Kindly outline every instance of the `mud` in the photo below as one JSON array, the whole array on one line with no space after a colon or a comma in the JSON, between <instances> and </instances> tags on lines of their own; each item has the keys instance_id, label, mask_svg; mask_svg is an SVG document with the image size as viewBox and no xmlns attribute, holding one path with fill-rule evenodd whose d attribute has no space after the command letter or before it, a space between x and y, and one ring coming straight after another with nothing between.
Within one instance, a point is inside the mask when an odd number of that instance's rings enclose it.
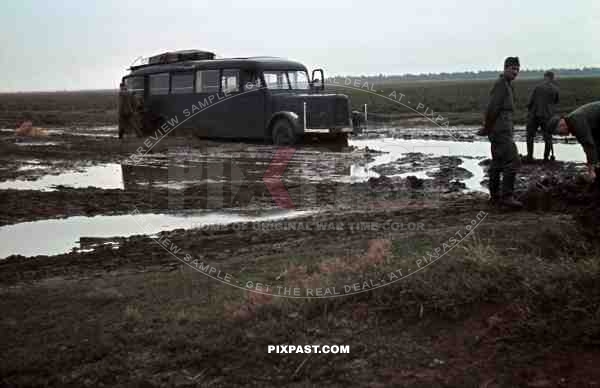
<instances>
[{"instance_id":1,"label":"mud","mask_svg":"<svg viewBox=\"0 0 600 388\"><path fill-rule=\"evenodd\" d=\"M2 133L0 144L2 164L0 171L0 199L4 205L0 215L0 225L49 218L81 215L124 214L136 208L142 211L166 211L194 209L259 208L277 206L276 196L271 195L263 180L266 171L275 156L276 149L270 145L214 142L187 136L174 136L163 140L138 164L132 162L131 156L140 145L138 138L120 141L114 137L74 136L70 130L51 129L49 139L58 138L63 145L17 146L17 139L9 133ZM367 166L388 153L383 151L357 146L346 147L342 152L320 145L310 145L296 150L281 178L289 192L295 208L365 207L365 199L370 196L368 181L372 172ZM398 193L399 198L407 193Z\"/></svg>"},{"instance_id":2,"label":"mud","mask_svg":"<svg viewBox=\"0 0 600 388\"><path fill-rule=\"evenodd\" d=\"M112 216L128 214L133 212L183 215L191 209L195 211L245 210L254 211L277 208L289 194L290 209L317 211L354 211L365 212L385 206L391 209L407 206L423 206L486 197L483 193L466 194L474 190L485 191L486 181L484 177L489 160L480 161L490 147L486 143L424 140L374 139L368 140L354 139L346 146L313 143L297 148L280 178L285 188L275 192L264 183L265 173L273 162L278 163L275 147L269 145L211 141L196 138L185 133L163 139L137 164L131 157L140 146L140 139L117 140L114 126L91 128L48 128L48 137L23 141L7 131L0 132L0 145L2 164L0 171L0 225L77 216ZM548 194L548 188L568 186L582 170L581 162L558 162L544 164L524 164L517 183L517 191L530 209L562 210L566 207L557 193ZM558 155L577 155L577 149L556 147ZM62 145L47 145L48 141Z\"/></svg>"},{"instance_id":3,"label":"mud","mask_svg":"<svg viewBox=\"0 0 600 388\"><path fill-rule=\"evenodd\" d=\"M586 169L585 164L581 163L557 161L545 161L538 159L528 163L522 155L522 161L517 176L517 180L515 184L515 189L518 193L535 192L539 190L545 191L551 189L564 186L567 191L573 190L573 183L577 182L584 185L575 189L578 193L581 189L587 190L587 186L583 180L582 176ZM483 167L486 174L492 159L485 159L478 163ZM482 182L486 187L488 183L487 178ZM567 193L564 194L566 199Z\"/></svg>"},{"instance_id":4,"label":"mud","mask_svg":"<svg viewBox=\"0 0 600 388\"><path fill-rule=\"evenodd\" d=\"M278 194L273 195L262 180L277 151L270 145L201 140L185 133L163 139L146 155L141 163L133 163L131 157L141 145L141 139L127 138L122 141L116 138L116 127L73 127L49 128L47 138L18 139L11 131L0 131L0 200L4 205L0 211L0 225L58 217L127 214L135 208L143 212L183 211L187 209L210 210L247 208L252 209L278 207ZM484 142L452 142L428 140L405 140L389 138L365 139L351 139L348 147L325 144L308 144L296 150L281 178L295 209L366 209L383 200L443 199L446 194L486 190L485 163L477 163L489 153L489 145ZM517 186L520 193L549 175L562 177L580 173L581 163L557 163L550 166L523 166ZM579 162L582 152L574 145L556 144L557 157L569 157ZM543 147L538 143L535 152L541 152ZM421 135L428 130L421 128Z\"/></svg>"},{"instance_id":5,"label":"mud","mask_svg":"<svg viewBox=\"0 0 600 388\"><path fill-rule=\"evenodd\" d=\"M451 184L452 181L463 181L474 176L472 172L459 166L464 163L460 157L452 156L439 156L437 157L420 153L409 153L404 156L390 163L385 164L373 167L372 170L380 174L388 176L393 176L406 175L417 172L423 172L426 177L434 178L432 184L441 187L455 188L458 187L466 188L466 184L459 185ZM417 174L422 177L424 174ZM414 176L418 179L420 177Z\"/></svg>"},{"instance_id":6,"label":"mud","mask_svg":"<svg viewBox=\"0 0 600 388\"><path fill-rule=\"evenodd\" d=\"M384 175L397 175L409 172L414 172L428 170L433 168L454 167L459 166L462 162L459 158L446 156L438 157L433 157L417 152L411 152L400 158L399 158L392 162L374 167L373 170Z\"/></svg>"},{"instance_id":7,"label":"mud","mask_svg":"<svg viewBox=\"0 0 600 388\"><path fill-rule=\"evenodd\" d=\"M108 129L51 128L46 140L56 144L20 142L10 132L0 132L0 237L4 242L0 262L1 328L0 386L212 386L318 386L550 386L556 381L578 382L598 380L591 364L599 359L594 351L578 357L577 345L597 343L597 269L586 260L600 250L597 241L600 203L592 186L580 179L581 161L523 165L517 190L527 209L510 213L488 206L484 180L489 143L382 138L353 140L340 150L313 144L296 150L280 179L286 189L267 187L264 178L278 152L270 145L207 141L184 135L163 140L138 164L129 157L140 147L140 139L117 140ZM376 291L329 300L273 301L272 295L247 294L248 282L283 286L328 287L336 281L360 285L388 267L430 258L461 231L469 232L478 214L486 214L476 232L434 265L400 283ZM352 353L335 357L267 355L267 344L300 343L350 344ZM225 285L191 269L172 255L165 245L230 275L231 285ZM150 230L127 223L133 210L155 227ZM285 219L260 218L274 211ZM575 150L557 147L562 155ZM209 217L191 220L192 213Z\"/></svg>"}]
</instances>

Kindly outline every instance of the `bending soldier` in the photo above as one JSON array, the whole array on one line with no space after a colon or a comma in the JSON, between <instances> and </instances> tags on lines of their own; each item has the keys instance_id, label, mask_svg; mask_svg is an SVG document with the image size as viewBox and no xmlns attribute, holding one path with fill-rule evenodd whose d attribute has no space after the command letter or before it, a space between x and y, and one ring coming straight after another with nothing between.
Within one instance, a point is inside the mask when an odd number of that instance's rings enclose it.
<instances>
[{"instance_id":1,"label":"bending soldier","mask_svg":"<svg viewBox=\"0 0 600 388\"><path fill-rule=\"evenodd\" d=\"M596 185L600 187L600 167L598 163L600 159L600 101L596 101L582 106L573 111L565 116L553 116L548 123L549 130L553 133L565 136L570 134L574 136L583 148L586 155L587 165L587 177L591 180L595 180Z\"/></svg>"}]
</instances>

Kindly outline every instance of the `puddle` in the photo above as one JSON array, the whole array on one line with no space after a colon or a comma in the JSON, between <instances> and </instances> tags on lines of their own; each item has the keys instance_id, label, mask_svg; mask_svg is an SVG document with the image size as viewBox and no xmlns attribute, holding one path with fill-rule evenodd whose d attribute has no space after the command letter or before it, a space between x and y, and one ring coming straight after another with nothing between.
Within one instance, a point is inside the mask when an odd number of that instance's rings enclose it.
<instances>
[{"instance_id":1,"label":"puddle","mask_svg":"<svg viewBox=\"0 0 600 388\"><path fill-rule=\"evenodd\" d=\"M416 140L386 138L380 139L362 139L351 141L351 145L361 148L367 147L374 150L386 152L385 154L375 155L373 160L363 165L355 164L351 166L350 182L358 182L366 180L372 177L380 177L378 173L372 170L375 167L392 162L408 153L415 152L430 154L435 157L442 156L457 156L464 162L459 166L471 172L473 177L463 180L468 190L475 191L488 191L481 183L485 176L483 167L478 164L482 159L490 157L490 143L485 141L467 142L436 140ZM557 160L580 162L585 162L585 155L580 145L576 144L555 143L554 150ZM427 173L436 171L426 170L388 176L399 176L404 177L413 175L423 179L428 178ZM543 143L536 143L534 149L534 157L539 159L543 158ZM516 142L519 153L526 154L526 142Z\"/></svg>"},{"instance_id":2,"label":"puddle","mask_svg":"<svg viewBox=\"0 0 600 388\"><path fill-rule=\"evenodd\" d=\"M118 135L115 133L100 133L86 132L82 132L80 133L71 133L71 135L76 136L93 137L112 138L118 138Z\"/></svg>"},{"instance_id":3,"label":"puddle","mask_svg":"<svg viewBox=\"0 0 600 388\"><path fill-rule=\"evenodd\" d=\"M299 179L314 181L329 181L349 183L360 183L381 176L372 168L393 162L410 152L428 154L434 157L447 156L455 156L462 160L460 167L470 171L474 176L462 180L470 191L488 191L480 184L484 177L484 168L478 164L483 159L490 157L490 144L486 141L465 142L459 141L387 138L350 140L350 144L361 149L367 148L385 153L372 155L372 161L351 162L350 153L331 153L314 151L309 148L297 150L285 171L283 179L286 183L297 183ZM201 154L196 149L186 152L174 150L165 155L155 155L145 160L144 165L122 165L122 171L126 189L133 188L137 185L178 190L202 183L216 183L239 184L243 182L261 182L272 148L266 148L262 154L256 151L262 149L258 147L245 153L239 152L229 155L214 153ZM579 144L555 143L554 148L557 159L579 162L585 161L585 156ZM415 170L387 176L404 178L411 175L421 179L431 179L430 174L439 171L439 167L415 168ZM543 158L543 143L535 143L535 158ZM517 146L521 154L526 154L526 142L517 142Z\"/></svg>"},{"instance_id":4,"label":"puddle","mask_svg":"<svg viewBox=\"0 0 600 388\"><path fill-rule=\"evenodd\" d=\"M94 238L127 237L134 235L151 235L164 231L180 229L204 228L210 225L224 225L242 222L258 221L271 221L302 216L314 213L313 211L298 211L274 210L253 215L247 213L223 212L212 212L190 213L174 215L166 214L142 214L86 217L82 216L71 217L64 219L53 219L22 223L0 227L0 258L5 258L11 255L21 255L29 257L39 255L56 255L81 250L87 251L99 245L90 244L89 240Z\"/></svg>"},{"instance_id":5,"label":"puddle","mask_svg":"<svg viewBox=\"0 0 600 388\"><path fill-rule=\"evenodd\" d=\"M103 189L115 189L128 190L143 187L182 190L194 185L205 184L219 184L240 185L244 183L262 182L266 167L271 162L274 147L247 145L245 149L226 153L222 144L204 150L171 148L167 153L148 155L140 165L120 164L115 163L98 165L85 168L80 171L67 171L57 175L45 174L34 180L21 179L0 182L0 190L5 189L51 191L60 185L75 188L93 187ZM478 162L490 156L489 141L465 142L459 141L388 138L350 140L350 145L362 149L367 148L385 153L371 155L371 160L356 162L352 152L335 152L319 151L309 147L298 149L287 166L282 180L286 183L296 184L300 180L357 183L381 176L373 168L393 162L409 153L429 154L433 157L452 156L462 159L461 167L471 172L473 176L463 180L468 190L487 191L480 183L484 178L484 169ZM558 160L584 162L585 156L580 145L561 142L554 144L555 154ZM389 177L406 177L412 175L422 179L428 179L432 173L438 172L439 168L416 166L413 172L409 165L400 173ZM535 157L543 158L543 143L535 143ZM26 163L18 169L25 173L37 169L33 163ZM526 142L516 142L521 155L526 153Z\"/></svg>"},{"instance_id":6,"label":"puddle","mask_svg":"<svg viewBox=\"0 0 600 388\"><path fill-rule=\"evenodd\" d=\"M471 126L459 126L455 127L451 130L444 129L441 127L434 127L422 126L410 127L399 126L395 120L390 123L381 122L371 126L356 137L359 139L366 139L379 137L400 138L441 139L456 140L461 141L465 141L476 139L476 132L478 128Z\"/></svg>"},{"instance_id":7,"label":"puddle","mask_svg":"<svg viewBox=\"0 0 600 388\"><path fill-rule=\"evenodd\" d=\"M44 170L44 167L36 165L24 165L17 168L17 171L25 171L40 170Z\"/></svg>"},{"instance_id":8,"label":"puddle","mask_svg":"<svg viewBox=\"0 0 600 388\"><path fill-rule=\"evenodd\" d=\"M19 146L56 146L62 143L49 141L45 141L43 142L16 142L15 144Z\"/></svg>"},{"instance_id":9,"label":"puddle","mask_svg":"<svg viewBox=\"0 0 600 388\"><path fill-rule=\"evenodd\" d=\"M71 135L76 136L103 137L111 137L118 138L118 128L115 126L100 126L98 127L81 127L70 129L66 129L62 131L62 133Z\"/></svg>"},{"instance_id":10,"label":"puddle","mask_svg":"<svg viewBox=\"0 0 600 388\"><path fill-rule=\"evenodd\" d=\"M70 135L77 136L112 137L117 137L118 130L116 126L102 126L98 127L88 127L66 128L43 128L48 135L53 136ZM0 133L15 133L15 129L7 128L0 128ZM39 145L40 143L21 141L16 143L18 144ZM28 137L23 137L18 140L26 139Z\"/></svg>"},{"instance_id":11,"label":"puddle","mask_svg":"<svg viewBox=\"0 0 600 388\"><path fill-rule=\"evenodd\" d=\"M408 139L435 140L460 141L480 141L485 139L476 135L481 126L456 126L449 130L440 127L424 126L412 126L414 127L399 125L398 121L393 121L389 124L381 122L375 125L369 126L369 129L357 135L355 139L393 138ZM526 141L526 130L525 126L519 125L514 127L514 140L519 142ZM554 137L555 140L571 142L576 142L575 138L570 135L566 137ZM538 140L541 138L538 134Z\"/></svg>"},{"instance_id":12,"label":"puddle","mask_svg":"<svg viewBox=\"0 0 600 388\"><path fill-rule=\"evenodd\" d=\"M54 191L55 187L60 185L75 188L79 188L94 187L104 189L124 189L123 178L120 164L112 163L84 168L82 172L76 171L65 172L57 175L43 175L39 178L34 180L26 180L22 179L0 182L0 190L5 190L9 189L22 190ZM24 166L20 168L27 170L37 168L34 166Z\"/></svg>"},{"instance_id":13,"label":"puddle","mask_svg":"<svg viewBox=\"0 0 600 388\"><path fill-rule=\"evenodd\" d=\"M120 247L119 243L114 241L108 241L94 242L98 240L93 238L92 239L80 238L79 243L79 248L75 247L73 249L74 252L79 253L86 253L93 252L96 248L108 246L113 250L118 250Z\"/></svg>"},{"instance_id":14,"label":"puddle","mask_svg":"<svg viewBox=\"0 0 600 388\"><path fill-rule=\"evenodd\" d=\"M23 161L21 166L17 168L17 171L23 171L38 170L42 170L45 168L44 167L39 160L31 159L33 160L25 160Z\"/></svg>"}]
</instances>

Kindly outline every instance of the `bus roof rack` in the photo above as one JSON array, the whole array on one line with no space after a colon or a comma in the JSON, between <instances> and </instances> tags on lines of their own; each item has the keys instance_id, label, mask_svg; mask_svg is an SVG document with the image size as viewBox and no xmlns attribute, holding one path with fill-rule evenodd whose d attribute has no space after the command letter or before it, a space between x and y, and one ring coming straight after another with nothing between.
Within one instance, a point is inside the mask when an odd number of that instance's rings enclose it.
<instances>
[{"instance_id":1,"label":"bus roof rack","mask_svg":"<svg viewBox=\"0 0 600 388\"><path fill-rule=\"evenodd\" d=\"M146 59L145 63L135 66L131 66L131 69L135 69L138 68L152 65L167 64L185 61L202 60L210 60L215 59L216 55L212 52L193 49L185 50L172 51L166 52L152 56Z\"/></svg>"}]
</instances>

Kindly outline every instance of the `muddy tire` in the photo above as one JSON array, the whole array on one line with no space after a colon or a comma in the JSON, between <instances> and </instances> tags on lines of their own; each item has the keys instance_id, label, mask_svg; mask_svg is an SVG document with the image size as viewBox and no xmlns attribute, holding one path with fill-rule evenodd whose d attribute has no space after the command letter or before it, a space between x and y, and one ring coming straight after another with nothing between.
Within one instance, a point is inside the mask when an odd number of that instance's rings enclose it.
<instances>
[{"instance_id":1,"label":"muddy tire","mask_svg":"<svg viewBox=\"0 0 600 388\"><path fill-rule=\"evenodd\" d=\"M337 145L335 146L344 147L348 147L348 136L346 133L343 133L339 134L335 137L334 142Z\"/></svg>"},{"instance_id":2,"label":"muddy tire","mask_svg":"<svg viewBox=\"0 0 600 388\"><path fill-rule=\"evenodd\" d=\"M273 144L278 145L294 145L297 140L293 127L289 120L285 119L278 119L274 124L272 130L272 136Z\"/></svg>"}]
</instances>

